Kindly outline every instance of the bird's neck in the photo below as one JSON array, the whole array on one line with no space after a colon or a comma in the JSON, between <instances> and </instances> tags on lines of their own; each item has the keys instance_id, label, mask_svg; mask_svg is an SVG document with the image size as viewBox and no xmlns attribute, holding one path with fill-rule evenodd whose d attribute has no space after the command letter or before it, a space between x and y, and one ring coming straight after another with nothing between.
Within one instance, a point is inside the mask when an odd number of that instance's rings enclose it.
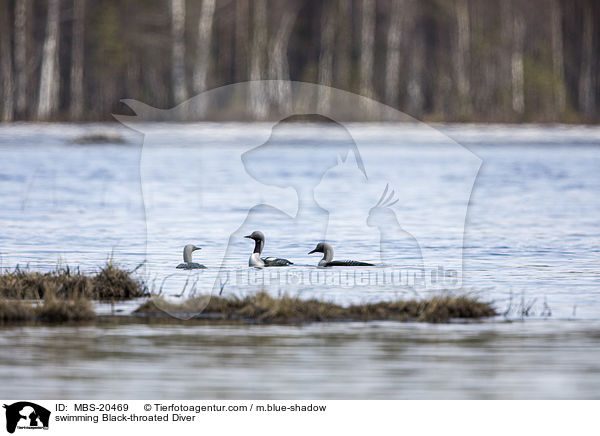
<instances>
[{"instance_id":1,"label":"bird's neck","mask_svg":"<svg viewBox=\"0 0 600 436\"><path fill-rule=\"evenodd\" d=\"M183 256L184 262L188 263L191 262L192 262L192 250L190 250L186 248L184 248Z\"/></svg>"},{"instance_id":2,"label":"bird's neck","mask_svg":"<svg viewBox=\"0 0 600 436\"><path fill-rule=\"evenodd\" d=\"M257 253L261 255L264 244L264 241L260 240L256 239L258 240L255 240L255 247L253 253Z\"/></svg>"},{"instance_id":3,"label":"bird's neck","mask_svg":"<svg viewBox=\"0 0 600 436\"><path fill-rule=\"evenodd\" d=\"M260 254L258 253L253 253L250 257L249 262L249 266L254 267L263 267L264 265L264 261L260 258Z\"/></svg>"},{"instance_id":4,"label":"bird's neck","mask_svg":"<svg viewBox=\"0 0 600 436\"><path fill-rule=\"evenodd\" d=\"M324 250L324 255L322 260L327 262L332 261L334 256L333 249L334 248L328 247L327 246Z\"/></svg>"}]
</instances>

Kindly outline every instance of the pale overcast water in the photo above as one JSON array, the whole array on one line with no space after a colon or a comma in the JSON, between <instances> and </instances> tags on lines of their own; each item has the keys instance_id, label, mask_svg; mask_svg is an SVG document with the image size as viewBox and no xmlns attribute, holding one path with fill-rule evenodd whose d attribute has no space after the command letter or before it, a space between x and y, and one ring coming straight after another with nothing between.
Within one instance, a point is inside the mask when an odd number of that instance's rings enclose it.
<instances>
[{"instance_id":1,"label":"pale overcast water","mask_svg":"<svg viewBox=\"0 0 600 436\"><path fill-rule=\"evenodd\" d=\"M493 303L501 316L479 323L457 324L340 323L299 326L200 326L175 321L167 325L117 323L109 326L0 327L0 396L19 398L484 398L600 398L600 131L599 127L350 124L342 140L324 126L296 126L276 136L270 124L161 124L140 126L142 133L114 124L19 124L0 126L0 260L2 268L26 267L47 272L63 264L93 273L110 258L129 270L145 262L137 272L154 289L173 299L187 280L199 291L242 294L259 290L325 299L342 304L445 293L466 293ZM246 267L253 244L241 236L260 229L267 236L263 255L286 257L296 264L275 277ZM323 238L333 243L336 258L369 261L378 266L350 273L315 269L319 256L306 254ZM208 266L201 273L176 270L184 244L201 245L193 260ZM75 137L98 132L122 135L125 144L74 144ZM400 272L406 277L423 268L434 283L377 281L377 277ZM388 207L376 207L386 187L395 192Z\"/></svg>"}]
</instances>

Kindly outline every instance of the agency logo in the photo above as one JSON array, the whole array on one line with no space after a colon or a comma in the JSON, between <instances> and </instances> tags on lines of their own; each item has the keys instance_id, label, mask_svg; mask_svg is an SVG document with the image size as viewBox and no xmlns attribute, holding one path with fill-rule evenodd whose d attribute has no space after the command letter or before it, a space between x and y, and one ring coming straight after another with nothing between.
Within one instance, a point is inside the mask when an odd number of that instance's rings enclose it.
<instances>
[{"instance_id":1,"label":"agency logo","mask_svg":"<svg viewBox=\"0 0 600 436\"><path fill-rule=\"evenodd\" d=\"M48 430L49 422L51 412L45 408L32 402L21 401L8 405L2 405L6 410L6 429L10 434L14 433L16 429L25 429L29 430L36 429L41 429Z\"/></svg>"}]
</instances>

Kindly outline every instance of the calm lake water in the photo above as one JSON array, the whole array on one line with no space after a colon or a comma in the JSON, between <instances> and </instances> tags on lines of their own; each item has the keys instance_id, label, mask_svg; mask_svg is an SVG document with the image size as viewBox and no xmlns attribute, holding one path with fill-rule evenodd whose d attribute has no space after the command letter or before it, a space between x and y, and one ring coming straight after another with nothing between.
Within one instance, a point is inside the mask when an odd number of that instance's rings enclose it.
<instances>
[{"instance_id":1,"label":"calm lake water","mask_svg":"<svg viewBox=\"0 0 600 436\"><path fill-rule=\"evenodd\" d=\"M156 290L175 300L181 289L241 294L261 289L335 301L342 304L443 293L467 293L492 302L503 316L478 324L423 325L383 323L295 326L199 326L177 322L167 325L128 324L70 327L5 327L0 329L0 396L48 398L182 398L598 398L600 379L600 224L600 127L570 127L449 125L445 126L355 124L347 126L348 137L319 126L296 126L276 135L269 124L141 125L138 133L118 124L55 125L27 124L0 126L0 259L2 268L22 266L44 271L67 264L92 273L110 257L129 270L145 263L137 272ZM265 255L286 257L296 264L276 278L246 267L253 244L241 236L261 229L266 235ZM378 265L355 274L323 273L314 267L320 258L306 255L322 238L333 242L336 258L369 261ZM424 265L429 278L436 271L435 284L377 282L378 275L418 272ZM186 242L203 246L193 259L209 267L201 273L175 270ZM75 137L98 132L121 134L127 144L73 144ZM373 210L388 184L398 203Z\"/></svg>"}]
</instances>

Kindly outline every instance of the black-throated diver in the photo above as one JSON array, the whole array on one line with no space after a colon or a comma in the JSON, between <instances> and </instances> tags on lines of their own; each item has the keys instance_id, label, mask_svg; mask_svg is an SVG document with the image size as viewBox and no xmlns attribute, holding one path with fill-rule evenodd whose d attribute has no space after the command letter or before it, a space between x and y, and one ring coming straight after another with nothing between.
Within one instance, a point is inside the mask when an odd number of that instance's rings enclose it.
<instances>
[{"instance_id":1,"label":"black-throated diver","mask_svg":"<svg viewBox=\"0 0 600 436\"><path fill-rule=\"evenodd\" d=\"M343 266L375 266L369 263L357 261L349 260L344 260L334 261L333 259L334 251L332 246L328 243L324 242L320 242L313 250L307 254L318 253L322 253L324 254L323 258L319 261L318 266L320 267Z\"/></svg>"},{"instance_id":2,"label":"black-throated diver","mask_svg":"<svg viewBox=\"0 0 600 436\"><path fill-rule=\"evenodd\" d=\"M184 262L180 264L175 268L180 269L202 269L207 268L203 265L198 263L192 262L192 253L197 250L201 250L201 248L193 245L189 244L184 247L183 252L183 258Z\"/></svg>"},{"instance_id":3,"label":"black-throated diver","mask_svg":"<svg viewBox=\"0 0 600 436\"><path fill-rule=\"evenodd\" d=\"M260 255L264 247L264 234L259 231L254 231L253 233L243 237L246 238L253 239L255 242L255 247L253 252L249 259L249 266L254 267L263 267L286 266L294 264L286 259L271 257L265 257L261 258Z\"/></svg>"}]
</instances>

